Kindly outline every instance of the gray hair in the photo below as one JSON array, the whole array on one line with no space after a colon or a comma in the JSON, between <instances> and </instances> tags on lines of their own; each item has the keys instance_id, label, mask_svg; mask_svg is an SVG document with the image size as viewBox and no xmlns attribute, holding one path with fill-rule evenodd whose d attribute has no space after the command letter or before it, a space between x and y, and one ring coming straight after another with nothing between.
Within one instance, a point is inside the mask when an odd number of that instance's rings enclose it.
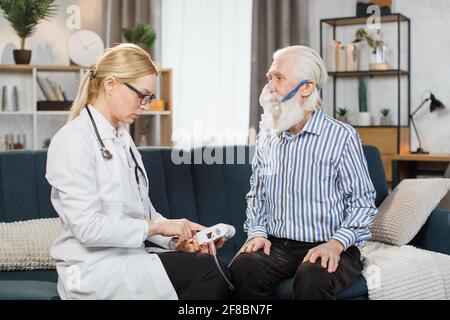
<instances>
[{"instance_id":1,"label":"gray hair","mask_svg":"<svg viewBox=\"0 0 450 320\"><path fill-rule=\"evenodd\" d=\"M273 59L277 60L284 56L291 55L295 56L295 62L292 70L292 74L299 82L308 79L314 81L316 85L316 89L314 91L305 102L303 106L305 110L315 111L323 108L324 104L320 97L319 89L324 87L328 77L327 71L324 62L318 53L314 50L306 46L297 45L283 48L276 51L273 55Z\"/></svg>"}]
</instances>

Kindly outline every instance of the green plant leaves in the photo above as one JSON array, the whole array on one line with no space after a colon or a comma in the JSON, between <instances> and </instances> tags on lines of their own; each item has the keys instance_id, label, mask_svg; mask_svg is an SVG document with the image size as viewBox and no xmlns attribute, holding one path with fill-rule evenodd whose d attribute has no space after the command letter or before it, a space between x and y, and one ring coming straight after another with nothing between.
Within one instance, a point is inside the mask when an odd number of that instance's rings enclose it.
<instances>
[{"instance_id":1,"label":"green plant leaves","mask_svg":"<svg viewBox=\"0 0 450 320\"><path fill-rule=\"evenodd\" d=\"M349 110L346 108L338 108L337 113L338 115L342 117L346 116Z\"/></svg>"},{"instance_id":2,"label":"green plant leaves","mask_svg":"<svg viewBox=\"0 0 450 320\"><path fill-rule=\"evenodd\" d=\"M353 43L357 43L362 41L365 40L370 47L374 49L378 48L379 47L383 47L384 43L382 40L374 40L369 34L368 30L364 28L361 28L357 30L355 34L355 39L353 42Z\"/></svg>"},{"instance_id":3,"label":"green plant leaves","mask_svg":"<svg viewBox=\"0 0 450 320\"><path fill-rule=\"evenodd\" d=\"M57 5L53 3L56 0L0 0L0 7L3 11L3 15L9 22L20 38L24 39L33 35L36 30L37 25L43 20L48 20L56 15L57 9Z\"/></svg>"},{"instance_id":4,"label":"green plant leaves","mask_svg":"<svg viewBox=\"0 0 450 320\"><path fill-rule=\"evenodd\" d=\"M156 39L156 33L150 25L146 25L140 22L139 21L133 29L122 28L123 35L127 42L133 43L139 46L144 49L148 49L152 48L154 43Z\"/></svg>"}]
</instances>

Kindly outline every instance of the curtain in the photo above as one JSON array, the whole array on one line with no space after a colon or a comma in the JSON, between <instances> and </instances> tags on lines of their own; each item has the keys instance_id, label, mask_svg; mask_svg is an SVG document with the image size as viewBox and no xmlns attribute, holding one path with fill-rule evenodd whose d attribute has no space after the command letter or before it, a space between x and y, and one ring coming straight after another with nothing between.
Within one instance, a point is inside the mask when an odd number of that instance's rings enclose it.
<instances>
[{"instance_id":1,"label":"curtain","mask_svg":"<svg viewBox=\"0 0 450 320\"><path fill-rule=\"evenodd\" d=\"M251 25L252 0L171 0L162 2L162 66L173 68L173 144L178 147L197 147L201 145L226 145L247 143L248 133L250 94Z\"/></svg>"},{"instance_id":2,"label":"curtain","mask_svg":"<svg viewBox=\"0 0 450 320\"><path fill-rule=\"evenodd\" d=\"M157 64L160 60L161 44L161 0L107 0L106 7L110 6L109 12L110 16L110 43L106 46L111 46L125 41L122 35L122 28L133 28L138 21L146 24L150 24L155 31L157 36L154 46L150 52L153 58ZM108 15L108 10L106 14Z\"/></svg>"},{"instance_id":3,"label":"curtain","mask_svg":"<svg viewBox=\"0 0 450 320\"><path fill-rule=\"evenodd\" d=\"M251 83L250 118L250 126L253 133L250 137L250 143L254 143L255 138L255 134L259 129L259 123L262 110L259 104L259 95L266 82L265 75L272 62L272 56L275 51L280 48L292 45L308 45L308 0L253 0L252 23Z\"/></svg>"}]
</instances>

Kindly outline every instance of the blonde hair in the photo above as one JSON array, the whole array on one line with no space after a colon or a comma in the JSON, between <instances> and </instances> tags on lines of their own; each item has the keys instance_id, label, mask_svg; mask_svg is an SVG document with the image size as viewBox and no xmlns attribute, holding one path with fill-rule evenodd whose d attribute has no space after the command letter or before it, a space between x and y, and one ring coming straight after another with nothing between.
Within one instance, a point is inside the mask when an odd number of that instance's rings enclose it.
<instances>
[{"instance_id":1,"label":"blonde hair","mask_svg":"<svg viewBox=\"0 0 450 320\"><path fill-rule=\"evenodd\" d=\"M304 103L303 108L307 110L315 111L323 108L324 104L320 97L319 88L323 88L327 80L328 76L324 62L318 53L314 50L306 46L297 45L283 48L276 51L273 55L273 59L276 60L283 56L292 55L296 58L294 64L292 71L292 75L299 81L308 79L314 81L316 85L315 89Z\"/></svg>"},{"instance_id":2,"label":"blonde hair","mask_svg":"<svg viewBox=\"0 0 450 320\"><path fill-rule=\"evenodd\" d=\"M70 110L69 122L79 116L84 107L89 103L93 103L97 97L107 77L111 76L122 82L131 82L143 76L155 74L158 75L159 73L158 69L147 52L141 48L131 43L122 43L107 50L99 59L96 66L92 67L82 80L79 87L77 95Z\"/></svg>"}]
</instances>

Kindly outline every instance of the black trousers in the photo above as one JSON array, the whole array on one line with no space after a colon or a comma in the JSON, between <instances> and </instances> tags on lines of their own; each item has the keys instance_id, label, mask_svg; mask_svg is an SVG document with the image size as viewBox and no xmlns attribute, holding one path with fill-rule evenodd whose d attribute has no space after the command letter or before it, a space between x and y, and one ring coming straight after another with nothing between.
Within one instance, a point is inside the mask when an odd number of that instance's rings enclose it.
<instances>
[{"instance_id":1,"label":"black trousers","mask_svg":"<svg viewBox=\"0 0 450 320\"><path fill-rule=\"evenodd\" d=\"M221 300L229 298L229 289L227 283L220 273L214 260L213 256L205 253L198 253L176 252L159 253L159 257L180 300ZM226 265L219 259L222 269L226 276L230 277L229 272Z\"/></svg>"},{"instance_id":2,"label":"black trousers","mask_svg":"<svg viewBox=\"0 0 450 320\"><path fill-rule=\"evenodd\" d=\"M268 237L272 244L269 257L261 250L255 253L242 253L235 259L230 268L233 283L235 287L234 297L238 299L273 299L276 287L284 280L294 277L293 298L301 300L330 300L335 299L336 294L351 286L356 279L361 275L362 263L359 248L352 246L342 253L336 272L330 273L320 265L320 258L313 264L309 262L301 263L309 250L323 243L307 243L284 239Z\"/></svg>"}]
</instances>

